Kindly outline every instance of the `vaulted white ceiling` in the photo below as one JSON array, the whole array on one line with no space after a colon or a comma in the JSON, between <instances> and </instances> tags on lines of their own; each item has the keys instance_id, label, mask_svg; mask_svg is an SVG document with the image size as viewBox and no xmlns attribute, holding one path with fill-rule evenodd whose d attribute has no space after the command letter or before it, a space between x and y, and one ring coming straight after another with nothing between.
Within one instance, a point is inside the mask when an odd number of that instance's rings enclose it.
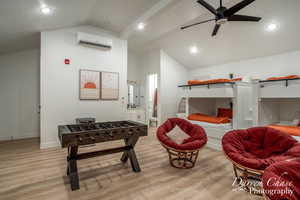
<instances>
[{"instance_id":1,"label":"vaulted white ceiling","mask_svg":"<svg viewBox=\"0 0 300 200\"><path fill-rule=\"evenodd\" d=\"M230 22L222 26L216 37L211 37L214 22L204 24L182 31L180 26L214 17L209 12L198 4L196 0L21 0L0 1L0 54L39 46L39 32L43 31L80 25L92 25L118 33L128 40L130 50L140 54L153 49L162 49L186 66L191 68L208 66L251 58L276 54L298 49L300 45L299 35L300 29L300 0L258 0L238 13L263 17L260 23L238 22ZM43 3L54 9L53 15L49 16L40 15L40 7ZM265 26L271 22L277 22L280 27L278 31L272 33L265 31ZM141 32L136 30L136 23L141 21L146 22L146 29ZM195 55L189 54L189 48L192 44L198 46L200 53ZM223 0L227 8L242 0ZM217 8L219 0L206 0Z\"/></svg>"},{"instance_id":2,"label":"vaulted white ceiling","mask_svg":"<svg viewBox=\"0 0 300 200\"><path fill-rule=\"evenodd\" d=\"M22 50L23 49L37 47L39 46L39 32L42 31L81 25L93 25L115 32L119 33L145 12L152 7L156 3L160 0L4 0L0 2L0 53ZM41 14L40 7L45 4L53 10L53 15L47 16Z\"/></svg>"},{"instance_id":3,"label":"vaulted white ceiling","mask_svg":"<svg viewBox=\"0 0 300 200\"><path fill-rule=\"evenodd\" d=\"M247 22L229 22L221 27L220 31L216 37L210 37L214 26L214 22L210 22L206 24L199 25L184 31L180 30L180 26L195 22L213 18L213 15L203 8L194 0L186 0L182 1L176 1L171 6L149 20L147 30L143 33L132 34L129 40L130 48L142 52L141 49L145 51L152 49L162 49L170 55L189 68L203 67L231 62L258 57L272 55L294 50L300 49L300 41L299 39L300 25L299 21L300 17L300 0L257 0L238 13L242 14L263 17L259 23ZM275 22L279 24L279 30L274 32L267 32L266 27L270 22ZM189 49L191 45L196 45L200 49L200 53L195 55L190 54ZM241 0L233 0L224 2L226 7L230 7ZM220 0L206 0L216 7Z\"/></svg>"}]
</instances>

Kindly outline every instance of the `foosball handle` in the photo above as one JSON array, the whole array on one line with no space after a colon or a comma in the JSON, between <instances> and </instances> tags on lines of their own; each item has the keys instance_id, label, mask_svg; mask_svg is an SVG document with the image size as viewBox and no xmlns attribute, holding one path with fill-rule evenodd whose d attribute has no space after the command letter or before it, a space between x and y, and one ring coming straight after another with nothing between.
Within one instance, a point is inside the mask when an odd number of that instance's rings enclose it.
<instances>
[{"instance_id":1,"label":"foosball handle","mask_svg":"<svg viewBox=\"0 0 300 200\"><path fill-rule=\"evenodd\" d=\"M129 131L128 133L130 136L134 134L134 131Z\"/></svg>"},{"instance_id":2,"label":"foosball handle","mask_svg":"<svg viewBox=\"0 0 300 200\"><path fill-rule=\"evenodd\" d=\"M95 137L91 136L90 135L90 139L93 141L95 141Z\"/></svg>"}]
</instances>

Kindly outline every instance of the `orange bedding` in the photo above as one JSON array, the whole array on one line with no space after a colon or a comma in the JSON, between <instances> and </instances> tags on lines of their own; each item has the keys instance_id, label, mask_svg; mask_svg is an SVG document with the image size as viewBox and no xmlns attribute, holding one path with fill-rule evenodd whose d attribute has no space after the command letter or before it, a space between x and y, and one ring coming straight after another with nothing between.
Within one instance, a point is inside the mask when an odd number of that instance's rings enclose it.
<instances>
[{"instance_id":1,"label":"orange bedding","mask_svg":"<svg viewBox=\"0 0 300 200\"><path fill-rule=\"evenodd\" d=\"M271 77L266 80L278 80L289 79L293 79L300 78L300 76L296 75L287 75L289 76L277 77Z\"/></svg>"},{"instance_id":2,"label":"orange bedding","mask_svg":"<svg viewBox=\"0 0 300 200\"><path fill-rule=\"evenodd\" d=\"M241 78L237 78L235 79L220 79L204 80L190 80L188 81L188 85L193 85L206 84L221 83L226 83L240 81L243 79Z\"/></svg>"},{"instance_id":3,"label":"orange bedding","mask_svg":"<svg viewBox=\"0 0 300 200\"><path fill-rule=\"evenodd\" d=\"M269 125L268 127L281 131L290 135L296 136L300 136L300 127L298 126L292 126L276 125Z\"/></svg>"},{"instance_id":4,"label":"orange bedding","mask_svg":"<svg viewBox=\"0 0 300 200\"><path fill-rule=\"evenodd\" d=\"M223 117L209 116L204 114L198 113L193 113L195 114L190 114L188 117L189 120L193 120L197 121L210 123L219 124L229 123L230 121L231 120L227 117Z\"/></svg>"}]
</instances>

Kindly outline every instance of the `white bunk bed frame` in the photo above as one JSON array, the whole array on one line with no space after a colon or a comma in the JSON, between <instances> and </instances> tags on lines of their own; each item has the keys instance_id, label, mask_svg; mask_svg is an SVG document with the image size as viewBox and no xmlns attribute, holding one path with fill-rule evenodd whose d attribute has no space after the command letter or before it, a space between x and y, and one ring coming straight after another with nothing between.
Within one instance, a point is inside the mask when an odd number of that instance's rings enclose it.
<instances>
[{"instance_id":1,"label":"white bunk bed frame","mask_svg":"<svg viewBox=\"0 0 300 200\"><path fill-rule=\"evenodd\" d=\"M253 122L254 126L262 126L267 124L261 124L260 113L260 105L263 100L274 99L300 99L300 78L298 79L294 79L272 80L267 80L259 81L253 84L253 90L254 88L253 97Z\"/></svg>"},{"instance_id":2,"label":"white bunk bed frame","mask_svg":"<svg viewBox=\"0 0 300 200\"><path fill-rule=\"evenodd\" d=\"M259 81L259 98L300 98L300 78L295 78L297 79L292 79L272 80L265 80Z\"/></svg>"},{"instance_id":3,"label":"white bunk bed frame","mask_svg":"<svg viewBox=\"0 0 300 200\"><path fill-rule=\"evenodd\" d=\"M190 108L189 106L191 98L228 98L232 99L233 105L233 117L231 126L213 125L209 125L205 123L194 121L190 121L203 127L206 132L208 137L208 141L207 146L214 149L218 150L222 150L221 140L225 133L234 129L241 129L248 128L252 126L252 103L253 103L251 98L253 90L251 83L241 82L234 82L230 83L226 82L227 83L200 84L202 85L182 85L178 87L183 88L181 95L182 97L186 98L186 110L185 119L190 113Z\"/></svg>"},{"instance_id":4,"label":"white bunk bed frame","mask_svg":"<svg viewBox=\"0 0 300 200\"><path fill-rule=\"evenodd\" d=\"M300 102L300 77L295 79L270 80L265 80L256 82L253 87L254 88L253 103L253 125L256 126L265 126L269 124L270 122L263 118L266 114L262 113L262 107L263 102L276 102L276 100L279 102L295 102L295 100L299 100ZM295 138L299 141L300 141L300 137L296 136L293 138Z\"/></svg>"}]
</instances>

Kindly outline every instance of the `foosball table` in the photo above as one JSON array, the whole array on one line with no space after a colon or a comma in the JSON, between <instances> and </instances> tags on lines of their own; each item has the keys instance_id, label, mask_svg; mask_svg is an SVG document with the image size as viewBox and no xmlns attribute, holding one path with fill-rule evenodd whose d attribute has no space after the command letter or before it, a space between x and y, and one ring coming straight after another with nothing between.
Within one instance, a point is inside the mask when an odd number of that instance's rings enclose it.
<instances>
[{"instance_id":1,"label":"foosball table","mask_svg":"<svg viewBox=\"0 0 300 200\"><path fill-rule=\"evenodd\" d=\"M67 125L58 126L58 131L59 139L63 148L68 148L67 165L67 174L70 180L71 188L72 190L76 190L80 188L79 183L79 179L77 165L77 160L80 160L94 157L123 152L121 159L121 161L125 163L129 157L133 172L141 172L140 167L135 153L134 148L140 136L147 136L148 129L146 125L137 122L129 121L117 121L115 122L87 123ZM125 146L114 148L84 153L78 153L78 149L85 146L105 142L113 141L115 140L124 140Z\"/></svg>"}]
</instances>

